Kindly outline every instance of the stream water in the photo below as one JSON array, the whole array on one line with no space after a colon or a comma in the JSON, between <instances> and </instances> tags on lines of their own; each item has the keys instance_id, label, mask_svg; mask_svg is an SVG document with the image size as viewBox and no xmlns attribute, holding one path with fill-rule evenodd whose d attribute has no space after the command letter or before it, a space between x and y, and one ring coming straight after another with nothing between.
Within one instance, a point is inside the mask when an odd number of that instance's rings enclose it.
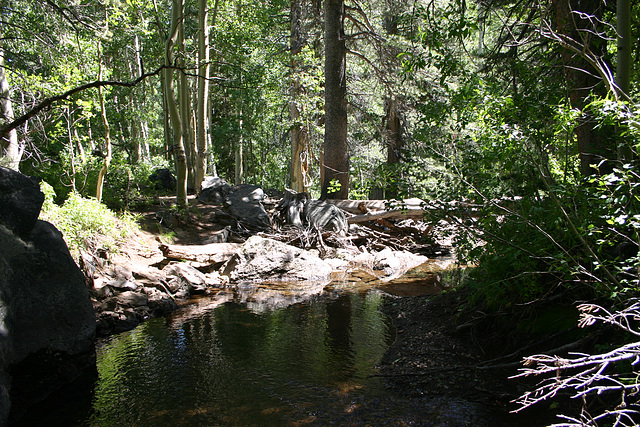
<instances>
[{"instance_id":1,"label":"stream water","mask_svg":"<svg viewBox=\"0 0 640 427\"><path fill-rule=\"evenodd\" d=\"M308 294L251 286L243 293L222 293L193 301L169 317L147 321L131 331L100 341L97 350L97 370L62 390L21 421L25 425L152 426L347 425L468 425L457 421L468 410L463 403L447 402L428 408L394 395L384 388L383 379L375 376L376 367L395 335L389 320L381 311L381 306L390 293L414 294L438 292L442 289L431 265L391 283L383 284L363 275L336 282L320 291ZM443 420L443 413L448 413L449 421ZM445 405L455 405L446 411Z\"/></svg>"}]
</instances>

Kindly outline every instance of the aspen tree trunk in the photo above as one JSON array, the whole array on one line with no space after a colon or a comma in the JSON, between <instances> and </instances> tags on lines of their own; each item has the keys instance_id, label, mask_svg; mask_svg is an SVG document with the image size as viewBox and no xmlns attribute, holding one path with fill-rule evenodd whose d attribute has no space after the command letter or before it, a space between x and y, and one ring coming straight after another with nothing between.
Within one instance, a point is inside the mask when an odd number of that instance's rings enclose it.
<instances>
[{"instance_id":1,"label":"aspen tree trunk","mask_svg":"<svg viewBox=\"0 0 640 427\"><path fill-rule=\"evenodd\" d=\"M196 127L197 147L197 159L195 181L195 188L198 193L207 170L208 140L208 134L207 129L209 122L209 80L210 64L209 59L210 41L209 32L210 32L207 0L198 0L199 15L198 60L199 60L198 79L197 123ZM214 6L213 17L212 21L215 23L215 16L217 12L218 0L216 0Z\"/></svg>"},{"instance_id":2,"label":"aspen tree trunk","mask_svg":"<svg viewBox=\"0 0 640 427\"><path fill-rule=\"evenodd\" d=\"M184 0L172 0L172 16L171 29L167 38L165 46L165 64L168 67L164 69L165 85L165 97L169 114L170 122L172 129L172 148L174 155L177 179L176 202L179 208L187 208L187 169L186 156L183 137L183 129L181 116L175 96L174 80L173 60L174 59L173 50L178 38L178 29L182 24Z\"/></svg>"},{"instance_id":3,"label":"aspen tree trunk","mask_svg":"<svg viewBox=\"0 0 640 427\"><path fill-rule=\"evenodd\" d=\"M244 151L243 118L243 110L242 101L241 99L239 109L240 118L239 121L239 140L235 147L234 156L234 173L235 177L234 183L237 185L242 184L244 177ZM237 14L241 21L242 13L242 1L238 1L236 4ZM243 87L243 65L241 62L239 67L240 71L240 86Z\"/></svg>"},{"instance_id":4,"label":"aspen tree trunk","mask_svg":"<svg viewBox=\"0 0 640 427\"><path fill-rule=\"evenodd\" d=\"M98 91L101 113L101 117L103 122L105 135L105 155L103 163L98 175L96 187L96 199L101 202L102 196L104 183L104 179L108 171L112 157L112 146L110 136L110 127L106 112L104 92L102 86L98 86ZM102 72L103 70L102 63L101 42L98 42L99 67L98 72L98 81L102 80Z\"/></svg>"},{"instance_id":5,"label":"aspen tree trunk","mask_svg":"<svg viewBox=\"0 0 640 427\"><path fill-rule=\"evenodd\" d=\"M24 149L23 145L19 142L16 129L12 129L7 136L0 139L0 165L4 166L17 171L19 170L19 166L23 153ZM4 51L0 47L0 125L14 120L14 114L10 97L10 89L5 71Z\"/></svg>"},{"instance_id":6,"label":"aspen tree trunk","mask_svg":"<svg viewBox=\"0 0 640 427\"><path fill-rule=\"evenodd\" d=\"M74 139L74 133L72 129L74 126L73 124L72 113L68 105L67 107L66 105L65 112L67 126L67 130L68 144L71 160L71 166L70 177L71 187L74 192L77 191L76 185L75 170L75 154L76 146ZM78 136L76 131L75 136Z\"/></svg>"},{"instance_id":7,"label":"aspen tree trunk","mask_svg":"<svg viewBox=\"0 0 640 427\"><path fill-rule=\"evenodd\" d=\"M302 0L291 0L291 34L290 41L291 63L291 76L290 93L291 97L290 102L290 117L292 124L291 131L291 170L290 174L291 184L291 189L299 193L307 191L307 186L309 163L309 136L307 128L303 122L299 105L299 100L302 96L303 90L300 80L300 61L297 57L301 50L305 42L302 32L303 18L302 5Z\"/></svg>"},{"instance_id":8,"label":"aspen tree trunk","mask_svg":"<svg viewBox=\"0 0 640 427\"><path fill-rule=\"evenodd\" d=\"M324 147L324 178L322 184L321 198L347 199L349 191L349 158L347 142L346 64L346 50L344 30L344 21L345 9L343 0L325 0L325 124Z\"/></svg>"},{"instance_id":9,"label":"aspen tree trunk","mask_svg":"<svg viewBox=\"0 0 640 427\"><path fill-rule=\"evenodd\" d=\"M239 140L236 146L235 153L235 179L234 181L235 185L239 185L243 183L244 177L244 162L243 155L244 147L243 128L242 109L241 107L240 112L241 117L239 123Z\"/></svg>"},{"instance_id":10,"label":"aspen tree trunk","mask_svg":"<svg viewBox=\"0 0 640 427\"><path fill-rule=\"evenodd\" d=\"M131 128L132 135L136 148L135 152L136 158L136 163L140 161L150 161L150 152L148 141L148 125L146 119L140 118L137 122L133 121ZM132 71L132 76L134 79L142 76L144 72L142 66L141 53L141 49L138 35L136 33L134 41L136 64ZM132 104L136 107L138 111L144 111L144 101L140 101L138 97L135 96L135 92L131 90L131 96ZM143 87L145 86L145 82L143 82Z\"/></svg>"},{"instance_id":11,"label":"aspen tree trunk","mask_svg":"<svg viewBox=\"0 0 640 427\"><path fill-rule=\"evenodd\" d=\"M177 48L178 46L177 62L179 70L178 79L178 95L179 111L181 116L183 136L183 140L186 157L187 167L187 184L188 188L194 188L195 182L195 171L194 167L195 159L195 138L193 134L191 99L189 83L187 78L186 61L186 46L184 20L181 19L178 31Z\"/></svg>"}]
</instances>

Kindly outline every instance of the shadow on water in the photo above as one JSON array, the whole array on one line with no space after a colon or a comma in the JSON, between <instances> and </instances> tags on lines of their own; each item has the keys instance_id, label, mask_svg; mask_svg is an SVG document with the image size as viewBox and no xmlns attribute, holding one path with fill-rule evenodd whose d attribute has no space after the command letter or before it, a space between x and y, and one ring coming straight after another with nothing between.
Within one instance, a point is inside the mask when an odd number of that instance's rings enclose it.
<instances>
[{"instance_id":1,"label":"shadow on water","mask_svg":"<svg viewBox=\"0 0 640 427\"><path fill-rule=\"evenodd\" d=\"M438 426L493 425L491 412L472 403L450 399L409 400L394 395L384 388L383 380L375 375L376 367L394 337L390 321L382 314L381 307L386 293L409 295L440 292L444 286L431 269L442 268L435 265L426 265L395 281L382 283L364 274L314 289L288 290L245 284L238 293L222 292L217 296L197 299L167 318L147 321L135 329L101 341L97 349L97 372L89 373L39 406L40 418L35 412L21 421L21 425L86 425L99 426L122 425L148 426L343 425L427 425Z\"/></svg>"}]
</instances>

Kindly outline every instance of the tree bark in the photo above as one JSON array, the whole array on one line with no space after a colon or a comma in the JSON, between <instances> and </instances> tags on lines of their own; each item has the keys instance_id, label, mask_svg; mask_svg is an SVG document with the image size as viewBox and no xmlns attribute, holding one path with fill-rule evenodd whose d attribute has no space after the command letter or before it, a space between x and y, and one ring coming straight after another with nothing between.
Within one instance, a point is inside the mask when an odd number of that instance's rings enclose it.
<instances>
[{"instance_id":1,"label":"tree bark","mask_svg":"<svg viewBox=\"0 0 640 427\"><path fill-rule=\"evenodd\" d=\"M199 23L198 52L199 66L197 116L197 158L195 184L196 191L200 192L200 187L206 173L207 166L208 138L207 127L209 123L209 113L208 109L210 64L209 57L210 42L209 31L210 31L209 22L208 4L207 0L198 0L199 12ZM213 14L213 21L217 12L218 0L216 0L214 5Z\"/></svg>"},{"instance_id":2,"label":"tree bark","mask_svg":"<svg viewBox=\"0 0 640 427\"><path fill-rule=\"evenodd\" d=\"M235 185L239 185L243 183L244 179L244 141L243 130L243 110L240 106L239 133L239 139L235 147L234 158L235 162L234 163L235 167L234 172L235 177L234 181Z\"/></svg>"},{"instance_id":3,"label":"tree bark","mask_svg":"<svg viewBox=\"0 0 640 427\"><path fill-rule=\"evenodd\" d=\"M178 27L182 25L183 17L184 0L172 0L172 16L171 29L167 38L165 46L165 65L168 67L164 69L165 83L165 97L169 113L170 121L173 133L172 149L174 154L177 180L176 203L179 208L187 208L187 162L183 137L183 126L181 116L175 96L174 89L173 51L175 45L178 38Z\"/></svg>"},{"instance_id":4,"label":"tree bark","mask_svg":"<svg viewBox=\"0 0 640 427\"><path fill-rule=\"evenodd\" d=\"M621 93L626 97L630 95L630 90L632 63L632 43L633 41L631 27L631 0L617 0L617 31L618 35L617 42L617 58L616 83Z\"/></svg>"},{"instance_id":5,"label":"tree bark","mask_svg":"<svg viewBox=\"0 0 640 427\"><path fill-rule=\"evenodd\" d=\"M300 100L303 94L304 90L300 82L300 61L297 56L306 42L302 33L303 17L302 0L291 0L291 33L290 45L291 61L290 108L290 117L292 124L290 132L291 134L291 189L299 193L307 192L309 161L309 135L300 110Z\"/></svg>"},{"instance_id":6,"label":"tree bark","mask_svg":"<svg viewBox=\"0 0 640 427\"><path fill-rule=\"evenodd\" d=\"M178 34L177 45L178 49L177 62L180 71L178 75L178 95L179 111L181 116L183 136L183 141L185 150L187 170L187 188L195 188L196 142L194 134L194 127L192 124L192 108L190 85L187 77L186 54L186 45L184 19L184 3L183 5L183 15L178 28Z\"/></svg>"},{"instance_id":7,"label":"tree bark","mask_svg":"<svg viewBox=\"0 0 640 427\"><path fill-rule=\"evenodd\" d=\"M324 176L322 184L321 199L333 198L338 199L347 199L349 191L349 158L347 142L346 62L346 50L344 30L344 19L345 9L343 0L325 0L325 124L324 147L324 162L322 166L324 170Z\"/></svg>"},{"instance_id":8,"label":"tree bark","mask_svg":"<svg viewBox=\"0 0 640 427\"><path fill-rule=\"evenodd\" d=\"M19 142L16 129L12 129L0 138L1 153L0 151L0 165L7 167L14 170L18 171L24 148ZM14 120L14 115L10 95L10 89L5 71L5 65L4 52L0 46L0 123L4 125Z\"/></svg>"},{"instance_id":9,"label":"tree bark","mask_svg":"<svg viewBox=\"0 0 640 427\"><path fill-rule=\"evenodd\" d=\"M108 120L106 111L104 91L101 85L98 89L98 93L101 111L101 117L103 122L105 135L105 155L102 166L98 174L96 189L96 198L99 202L102 200L102 196L104 184L104 179L108 171L112 157L112 146L110 136L110 126ZM98 57L99 61L98 76L98 80L102 81L102 69L103 71L102 63L101 42L98 42Z\"/></svg>"},{"instance_id":10,"label":"tree bark","mask_svg":"<svg viewBox=\"0 0 640 427\"><path fill-rule=\"evenodd\" d=\"M610 160L616 157L614 132L608 127L598 127L598 123L583 109L588 105L590 96L602 94L603 86L597 71L583 58L566 49L563 60L571 105L585 112L575 132L577 141L580 161L580 169L583 176L607 173L611 168ZM593 17L597 19L586 19L579 15L575 14L567 0L553 0L556 17L557 32L583 44L585 50L599 54L603 58L606 45L602 40L589 34L598 30L592 28L593 22L602 22L602 4L600 0L584 0L579 3L579 12L589 17Z\"/></svg>"}]
</instances>

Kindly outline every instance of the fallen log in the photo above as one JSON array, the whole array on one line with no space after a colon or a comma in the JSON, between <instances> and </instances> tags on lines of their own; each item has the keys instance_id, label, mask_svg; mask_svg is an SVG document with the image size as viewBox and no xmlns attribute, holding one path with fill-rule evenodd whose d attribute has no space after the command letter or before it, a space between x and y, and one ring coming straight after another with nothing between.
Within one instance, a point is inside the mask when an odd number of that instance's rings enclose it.
<instances>
[{"instance_id":1,"label":"fallen log","mask_svg":"<svg viewBox=\"0 0 640 427\"><path fill-rule=\"evenodd\" d=\"M168 245L164 244L160 245L160 249L165 257L169 259L192 261L204 264L216 264L225 262L235 254L241 245L236 243L213 243L205 245Z\"/></svg>"},{"instance_id":2,"label":"fallen log","mask_svg":"<svg viewBox=\"0 0 640 427\"><path fill-rule=\"evenodd\" d=\"M376 211L397 210L401 211L405 210L417 211L421 211L427 208L425 201L417 198L413 198L400 201L374 200L346 200L332 199L326 200L326 202L334 205L347 212L354 214L360 214L371 211Z\"/></svg>"},{"instance_id":3,"label":"fallen log","mask_svg":"<svg viewBox=\"0 0 640 427\"><path fill-rule=\"evenodd\" d=\"M347 218L347 222L350 224L360 223L384 219L394 219L398 220L409 219L422 219L425 213L425 211L421 209L409 209L406 210L379 211L352 216Z\"/></svg>"}]
</instances>

